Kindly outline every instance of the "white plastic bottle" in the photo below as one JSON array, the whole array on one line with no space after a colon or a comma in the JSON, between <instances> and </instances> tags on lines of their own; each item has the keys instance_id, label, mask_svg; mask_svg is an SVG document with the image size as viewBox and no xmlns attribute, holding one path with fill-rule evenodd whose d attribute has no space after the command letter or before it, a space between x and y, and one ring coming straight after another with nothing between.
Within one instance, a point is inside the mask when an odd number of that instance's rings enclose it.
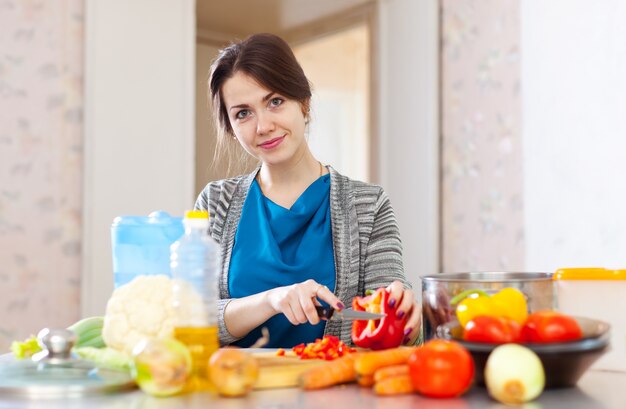
<instances>
[{"instance_id":1,"label":"white plastic bottle","mask_svg":"<svg viewBox=\"0 0 626 409\"><path fill-rule=\"evenodd\" d=\"M186 212L183 222L185 229L184 235L170 247L172 276L174 280L173 299L176 321L174 325L174 336L189 347L192 357L192 373L186 391L212 390L208 374L208 362L210 357L219 347L217 321L218 273L221 265L219 245L208 234L208 212L195 210Z\"/></svg>"}]
</instances>

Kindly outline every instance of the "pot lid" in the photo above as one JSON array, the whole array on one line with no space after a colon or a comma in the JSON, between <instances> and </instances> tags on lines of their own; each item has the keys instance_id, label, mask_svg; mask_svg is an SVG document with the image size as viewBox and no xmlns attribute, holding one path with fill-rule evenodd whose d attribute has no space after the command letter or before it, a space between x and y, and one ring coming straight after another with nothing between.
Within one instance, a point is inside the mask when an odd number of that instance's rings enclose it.
<instances>
[{"instance_id":1,"label":"pot lid","mask_svg":"<svg viewBox=\"0 0 626 409\"><path fill-rule=\"evenodd\" d=\"M72 331L64 329L51 329L45 328L38 335L38 340L43 350L29 359L0 364L0 396L4 394L32 398L64 398L115 392L133 388L135 384L129 373L123 371L97 367L90 361L81 359L72 354L71 350L76 341L76 336Z\"/></svg>"}]
</instances>

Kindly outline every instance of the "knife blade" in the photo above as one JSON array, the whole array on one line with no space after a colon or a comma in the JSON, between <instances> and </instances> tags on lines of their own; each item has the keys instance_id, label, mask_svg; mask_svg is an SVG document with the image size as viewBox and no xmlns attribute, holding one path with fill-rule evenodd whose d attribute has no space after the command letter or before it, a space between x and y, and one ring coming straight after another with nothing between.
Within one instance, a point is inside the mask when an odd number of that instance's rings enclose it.
<instances>
[{"instance_id":1,"label":"knife blade","mask_svg":"<svg viewBox=\"0 0 626 409\"><path fill-rule=\"evenodd\" d=\"M316 306L316 309L319 317L326 320L335 319L358 320L374 320L381 319L387 315L383 313L372 313L364 311L356 311L351 308L340 310L336 310L332 307Z\"/></svg>"}]
</instances>

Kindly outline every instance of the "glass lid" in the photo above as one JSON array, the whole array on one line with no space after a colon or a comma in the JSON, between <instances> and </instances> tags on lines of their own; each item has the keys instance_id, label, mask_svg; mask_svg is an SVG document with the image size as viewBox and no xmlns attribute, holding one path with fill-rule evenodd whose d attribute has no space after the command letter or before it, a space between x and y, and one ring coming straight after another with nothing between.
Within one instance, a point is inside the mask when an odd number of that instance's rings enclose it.
<instances>
[{"instance_id":1,"label":"glass lid","mask_svg":"<svg viewBox=\"0 0 626 409\"><path fill-rule=\"evenodd\" d=\"M89 361L78 358L70 352L76 340L76 335L68 329L49 329L45 328L38 335L38 340L43 350L29 359L0 363L0 395L4 394L18 396L44 398L63 398L115 392L133 388L135 384L129 373L122 371L104 368L99 368Z\"/></svg>"}]
</instances>

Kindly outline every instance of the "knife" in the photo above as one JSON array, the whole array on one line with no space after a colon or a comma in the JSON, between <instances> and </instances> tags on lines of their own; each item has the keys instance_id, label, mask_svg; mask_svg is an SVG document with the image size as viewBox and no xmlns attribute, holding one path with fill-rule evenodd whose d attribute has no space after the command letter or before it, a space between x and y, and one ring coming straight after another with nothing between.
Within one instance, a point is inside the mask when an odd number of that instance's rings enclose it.
<instances>
[{"instance_id":1,"label":"knife","mask_svg":"<svg viewBox=\"0 0 626 409\"><path fill-rule=\"evenodd\" d=\"M350 308L345 309L341 310L336 310L330 307L316 306L317 313L320 318L326 320L335 319L358 320L375 320L383 318L387 315L383 313L372 313L364 311L356 311Z\"/></svg>"}]
</instances>

